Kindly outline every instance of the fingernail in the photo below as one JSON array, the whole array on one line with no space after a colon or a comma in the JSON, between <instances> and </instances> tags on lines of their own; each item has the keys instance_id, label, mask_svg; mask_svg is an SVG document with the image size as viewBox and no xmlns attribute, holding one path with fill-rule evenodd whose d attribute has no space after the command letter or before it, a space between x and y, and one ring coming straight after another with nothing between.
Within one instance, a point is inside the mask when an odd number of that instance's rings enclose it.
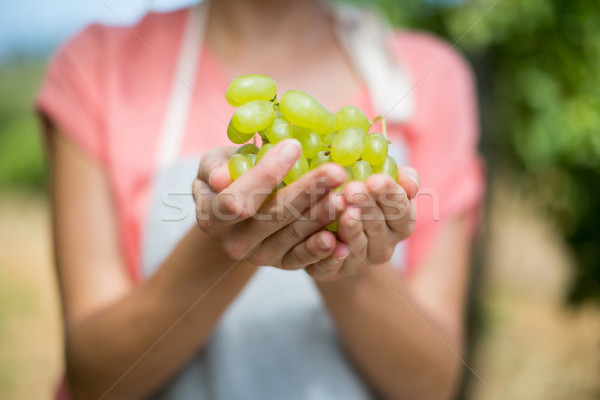
<instances>
[{"instance_id":1,"label":"fingernail","mask_svg":"<svg viewBox=\"0 0 600 400\"><path fill-rule=\"evenodd\" d=\"M330 246L329 245L323 236L320 236L317 241L317 242L319 246L322 250L328 250Z\"/></svg>"},{"instance_id":2,"label":"fingernail","mask_svg":"<svg viewBox=\"0 0 600 400\"><path fill-rule=\"evenodd\" d=\"M329 171L329 178L333 181L339 182L342 183L345 181L346 177L346 173L345 169L341 167L334 164L332 164L332 166Z\"/></svg>"},{"instance_id":3,"label":"fingernail","mask_svg":"<svg viewBox=\"0 0 600 400\"><path fill-rule=\"evenodd\" d=\"M279 158L281 162L286 163L291 163L295 162L298 158L299 154L301 151L301 146L300 142L295 139L286 139L281 150L279 154Z\"/></svg>"},{"instance_id":4,"label":"fingernail","mask_svg":"<svg viewBox=\"0 0 600 400\"><path fill-rule=\"evenodd\" d=\"M379 192L383 190L385 186L385 181L382 179L377 179L374 184L373 186L373 190L376 192ZM379 178L378 176L377 178Z\"/></svg>"},{"instance_id":5,"label":"fingernail","mask_svg":"<svg viewBox=\"0 0 600 400\"><path fill-rule=\"evenodd\" d=\"M350 217L350 225L353 226L360 220L361 214L361 210L357 207L352 207L348 209L348 214Z\"/></svg>"},{"instance_id":6,"label":"fingernail","mask_svg":"<svg viewBox=\"0 0 600 400\"><path fill-rule=\"evenodd\" d=\"M418 189L420 185L418 172L413 168L411 167L402 167L402 172L416 184Z\"/></svg>"},{"instance_id":7,"label":"fingernail","mask_svg":"<svg viewBox=\"0 0 600 400\"><path fill-rule=\"evenodd\" d=\"M341 251L341 253L337 255L337 259L339 260L343 260L347 257L349 253L349 249L346 247L344 247Z\"/></svg>"},{"instance_id":8,"label":"fingernail","mask_svg":"<svg viewBox=\"0 0 600 400\"><path fill-rule=\"evenodd\" d=\"M209 186L214 187L213 182L213 178L218 170L222 167L220 166L216 168L210 173L208 180Z\"/></svg>"},{"instance_id":9,"label":"fingernail","mask_svg":"<svg viewBox=\"0 0 600 400\"><path fill-rule=\"evenodd\" d=\"M337 193L334 194L335 198L335 207L336 211L341 212L345 207L345 202L344 198L341 194Z\"/></svg>"}]
</instances>

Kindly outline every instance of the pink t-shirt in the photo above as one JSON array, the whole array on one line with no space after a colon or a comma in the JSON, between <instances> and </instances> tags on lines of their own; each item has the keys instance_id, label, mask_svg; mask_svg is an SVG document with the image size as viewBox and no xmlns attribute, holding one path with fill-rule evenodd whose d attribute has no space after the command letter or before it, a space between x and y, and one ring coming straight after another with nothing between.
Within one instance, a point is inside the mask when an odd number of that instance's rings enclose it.
<instances>
[{"instance_id":1,"label":"pink t-shirt","mask_svg":"<svg viewBox=\"0 0 600 400\"><path fill-rule=\"evenodd\" d=\"M38 109L85 153L102 165L108 176L116 203L119 231L128 267L135 280L140 278L140 250L152 183L154 175L159 132L163 121L186 18L186 10L163 14L151 13L131 30L127 28L92 25L62 47L51 62L37 102ZM481 198L483 187L481 162L477 155L478 123L473 77L465 61L445 43L427 34L401 31L389 39L392 52L407 69L415 83L416 113L406 124L389 126L389 137L406 143L410 164L420 172L421 194L417 200L418 214L415 232L408 241L407 269L418 266L427 254L443 221L473 209ZM204 152L214 146L229 145L223 121L228 121L234 109L225 102L224 94L229 82L208 48L204 46L194 91L199 95L193 98L181 156L186 157ZM369 118L374 117L367 90L363 88L357 97L348 101L364 110Z\"/></svg>"}]
</instances>

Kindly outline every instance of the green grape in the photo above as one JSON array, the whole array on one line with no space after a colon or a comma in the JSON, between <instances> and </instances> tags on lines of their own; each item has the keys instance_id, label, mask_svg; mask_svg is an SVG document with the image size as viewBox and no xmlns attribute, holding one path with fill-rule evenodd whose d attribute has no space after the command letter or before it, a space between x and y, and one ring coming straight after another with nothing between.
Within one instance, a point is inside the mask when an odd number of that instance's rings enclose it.
<instances>
[{"instance_id":1,"label":"green grape","mask_svg":"<svg viewBox=\"0 0 600 400\"><path fill-rule=\"evenodd\" d=\"M251 162L253 166L256 165L257 155L258 154L250 153L252 154L247 154L246 156Z\"/></svg>"},{"instance_id":2,"label":"green grape","mask_svg":"<svg viewBox=\"0 0 600 400\"><path fill-rule=\"evenodd\" d=\"M336 233L338 228L338 222L337 220L333 222L324 228L327 230L331 232Z\"/></svg>"},{"instance_id":3,"label":"green grape","mask_svg":"<svg viewBox=\"0 0 600 400\"><path fill-rule=\"evenodd\" d=\"M335 137L339 132L340 131L333 131L329 133L324 137L323 142L325 145L329 145L332 144Z\"/></svg>"},{"instance_id":4,"label":"green grape","mask_svg":"<svg viewBox=\"0 0 600 400\"><path fill-rule=\"evenodd\" d=\"M265 134L270 143L275 144L285 139L292 137L292 125L284 118L280 118L278 117L273 119L273 121L265 131Z\"/></svg>"},{"instance_id":5,"label":"green grape","mask_svg":"<svg viewBox=\"0 0 600 400\"><path fill-rule=\"evenodd\" d=\"M368 133L370 127L370 123L368 119L362 111L358 107L351 105L346 105L341 108L335 115L335 121L334 130L341 130L347 127L358 127L362 129L364 133Z\"/></svg>"},{"instance_id":6,"label":"green grape","mask_svg":"<svg viewBox=\"0 0 600 400\"><path fill-rule=\"evenodd\" d=\"M343 193L347 183L353 180L352 170L351 166L345 166L344 168L346 171L346 177L345 182L341 185L335 188L334 191L339 193Z\"/></svg>"},{"instance_id":7,"label":"green grape","mask_svg":"<svg viewBox=\"0 0 600 400\"><path fill-rule=\"evenodd\" d=\"M255 163L258 163L263 156L274 147L274 145L270 143L266 143L268 144L264 144L259 151L258 150L257 157Z\"/></svg>"},{"instance_id":8,"label":"green grape","mask_svg":"<svg viewBox=\"0 0 600 400\"><path fill-rule=\"evenodd\" d=\"M395 161L391 156L387 156L383 163L380 165L373 167L373 172L377 174L380 173L386 174L392 177L396 182L398 179L398 169L397 165Z\"/></svg>"},{"instance_id":9,"label":"green grape","mask_svg":"<svg viewBox=\"0 0 600 400\"><path fill-rule=\"evenodd\" d=\"M388 152L388 141L382 134L378 133L372 133L367 136L367 141L365 147L361 156L361 159L365 160L372 166L380 165L384 162Z\"/></svg>"},{"instance_id":10,"label":"green grape","mask_svg":"<svg viewBox=\"0 0 600 400\"><path fill-rule=\"evenodd\" d=\"M234 107L256 100L270 101L276 96L277 90L276 82L272 78L265 75L254 74L240 76L233 80L226 92L226 99Z\"/></svg>"},{"instance_id":11,"label":"green grape","mask_svg":"<svg viewBox=\"0 0 600 400\"><path fill-rule=\"evenodd\" d=\"M247 172L253 167L252 162L245 156L241 154L235 154L229 159L228 165L232 180L234 181Z\"/></svg>"},{"instance_id":12,"label":"green grape","mask_svg":"<svg viewBox=\"0 0 600 400\"><path fill-rule=\"evenodd\" d=\"M320 135L325 135L331 131L333 126L335 122L335 119L332 113L328 110L321 106L321 109L317 115L315 115L313 125L309 128L313 130Z\"/></svg>"},{"instance_id":13,"label":"green grape","mask_svg":"<svg viewBox=\"0 0 600 400\"><path fill-rule=\"evenodd\" d=\"M283 114L278 107L274 107L274 112L273 117L276 118L285 118Z\"/></svg>"},{"instance_id":14,"label":"green grape","mask_svg":"<svg viewBox=\"0 0 600 400\"><path fill-rule=\"evenodd\" d=\"M359 160L351 166L352 174L352 179L358 181L365 182L369 176L373 173L372 169L369 163L363 160Z\"/></svg>"},{"instance_id":15,"label":"green grape","mask_svg":"<svg viewBox=\"0 0 600 400\"><path fill-rule=\"evenodd\" d=\"M355 127L348 127L339 132L336 136L331 146L331 158L337 163L343 166L347 166L353 164L361 155L365 146L366 137L362 129Z\"/></svg>"},{"instance_id":16,"label":"green grape","mask_svg":"<svg viewBox=\"0 0 600 400\"><path fill-rule=\"evenodd\" d=\"M319 104L313 97L301 91L292 90L285 93L281 98L279 102L280 109L288 121L296 125L310 129L321 135L325 135L331 131L335 123L335 119L332 113Z\"/></svg>"},{"instance_id":17,"label":"green grape","mask_svg":"<svg viewBox=\"0 0 600 400\"><path fill-rule=\"evenodd\" d=\"M238 131L234 126L232 121L230 121L227 128L227 135L230 141L236 144L241 144L245 143L249 140L254 136L254 133L243 133Z\"/></svg>"},{"instance_id":18,"label":"green grape","mask_svg":"<svg viewBox=\"0 0 600 400\"><path fill-rule=\"evenodd\" d=\"M308 129L297 126L293 126L293 137L301 143L303 151L303 155L308 159L312 159L319 151L323 150L323 146L321 137L315 132Z\"/></svg>"},{"instance_id":19,"label":"green grape","mask_svg":"<svg viewBox=\"0 0 600 400\"><path fill-rule=\"evenodd\" d=\"M248 143L243 145L236 151L237 154L241 154L247 156L251 154L256 154L259 150L258 146L252 143Z\"/></svg>"},{"instance_id":20,"label":"green grape","mask_svg":"<svg viewBox=\"0 0 600 400\"><path fill-rule=\"evenodd\" d=\"M232 117L231 121L236 129L240 132L249 134L264 130L273 122L273 108L271 102L263 100L254 100L243 104L237 108Z\"/></svg>"},{"instance_id":21,"label":"green grape","mask_svg":"<svg viewBox=\"0 0 600 400\"><path fill-rule=\"evenodd\" d=\"M227 101L231 106L236 107L238 107L242 104L238 102L231 96L231 93L229 89L230 88L228 88L225 93L225 96Z\"/></svg>"},{"instance_id":22,"label":"green grape","mask_svg":"<svg viewBox=\"0 0 600 400\"><path fill-rule=\"evenodd\" d=\"M318 153L317 153L310 163L310 170L316 169L318 167L324 164L332 161L329 151L322 151Z\"/></svg>"},{"instance_id":23,"label":"green grape","mask_svg":"<svg viewBox=\"0 0 600 400\"><path fill-rule=\"evenodd\" d=\"M350 165L345 167L347 175L346 179L346 183L347 182L354 180L352 166L351 167Z\"/></svg>"},{"instance_id":24,"label":"green grape","mask_svg":"<svg viewBox=\"0 0 600 400\"><path fill-rule=\"evenodd\" d=\"M309 170L308 162L305 156L301 155L300 157L292 167L288 174L284 177L283 182L288 185L299 179L301 177Z\"/></svg>"}]
</instances>

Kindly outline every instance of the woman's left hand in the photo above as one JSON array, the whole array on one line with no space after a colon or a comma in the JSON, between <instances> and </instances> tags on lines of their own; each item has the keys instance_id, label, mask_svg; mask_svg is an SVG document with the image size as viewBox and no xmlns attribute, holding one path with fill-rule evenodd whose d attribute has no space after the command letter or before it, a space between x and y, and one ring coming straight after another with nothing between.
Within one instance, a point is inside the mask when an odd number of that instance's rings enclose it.
<instances>
[{"instance_id":1,"label":"woman's left hand","mask_svg":"<svg viewBox=\"0 0 600 400\"><path fill-rule=\"evenodd\" d=\"M400 168L398 184L389 176L381 174L372 175L365 183L354 181L347 184L343 193L348 207L338 219L338 242L332 254L327 258L305 268L307 273L317 281L329 281L353 275L371 266L389 261L398 242L407 238L413 232L415 220L415 210L410 200L416 196L418 189L418 179L415 171L410 168Z\"/></svg>"}]
</instances>

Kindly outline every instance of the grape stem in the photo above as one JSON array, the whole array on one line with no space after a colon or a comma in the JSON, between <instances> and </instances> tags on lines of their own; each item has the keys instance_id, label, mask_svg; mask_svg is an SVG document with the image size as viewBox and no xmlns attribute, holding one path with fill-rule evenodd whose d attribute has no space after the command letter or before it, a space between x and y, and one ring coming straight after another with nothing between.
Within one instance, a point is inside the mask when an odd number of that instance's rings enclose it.
<instances>
[{"instance_id":1,"label":"grape stem","mask_svg":"<svg viewBox=\"0 0 600 400\"><path fill-rule=\"evenodd\" d=\"M262 140L262 143L263 145L269 143L269 142L268 138L267 138L265 133L262 131L260 131L258 132Z\"/></svg>"},{"instance_id":2,"label":"grape stem","mask_svg":"<svg viewBox=\"0 0 600 400\"><path fill-rule=\"evenodd\" d=\"M381 120L382 131L382 135L387 139L387 127L386 120L384 116L377 116L376 119L375 117L371 123L371 125L372 125Z\"/></svg>"}]
</instances>

